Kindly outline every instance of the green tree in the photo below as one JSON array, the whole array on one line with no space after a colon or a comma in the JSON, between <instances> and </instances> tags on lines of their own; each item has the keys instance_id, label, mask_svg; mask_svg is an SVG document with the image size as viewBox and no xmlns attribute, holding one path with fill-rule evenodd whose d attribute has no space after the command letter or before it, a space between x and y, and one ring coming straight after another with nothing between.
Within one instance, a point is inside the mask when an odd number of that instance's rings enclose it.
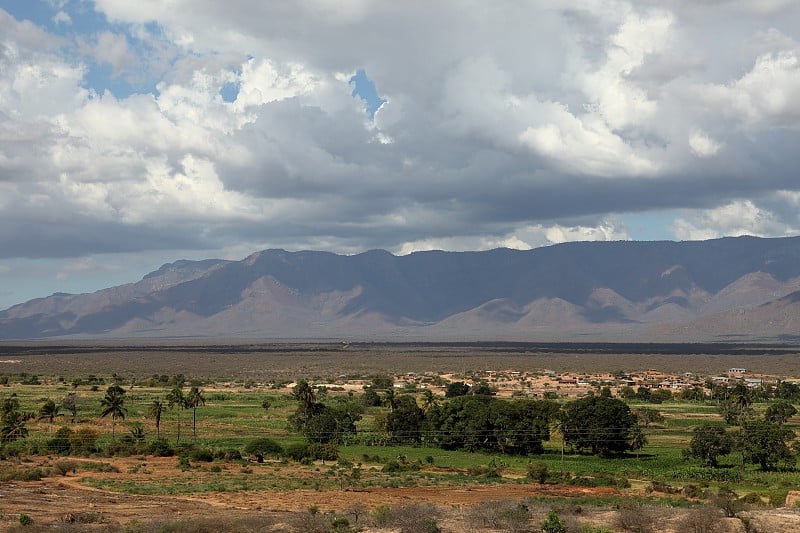
<instances>
[{"instance_id":1,"label":"green tree","mask_svg":"<svg viewBox=\"0 0 800 533\"><path fill-rule=\"evenodd\" d=\"M60 414L60 407L55 401L51 399L47 399L41 407L39 411L38 420L48 419L49 423L48 428L48 433L52 433L52 425L55 417Z\"/></svg>"},{"instance_id":2,"label":"green tree","mask_svg":"<svg viewBox=\"0 0 800 533\"><path fill-rule=\"evenodd\" d=\"M631 449L631 442L632 432L637 424L636 416L632 412L626 403L621 400L599 396L590 396L566 403L563 409L564 438L566 442L579 450L588 449L594 454L605 455L621 454Z\"/></svg>"},{"instance_id":3,"label":"green tree","mask_svg":"<svg viewBox=\"0 0 800 533\"><path fill-rule=\"evenodd\" d=\"M444 449L484 450L501 453L520 454L542 453L542 441L550 439L549 425L552 418L557 410L557 404L544 400L520 400L508 401L485 396L469 396L456 397L430 409L425 416L423 427L424 433L430 433L429 442Z\"/></svg>"},{"instance_id":4,"label":"green tree","mask_svg":"<svg viewBox=\"0 0 800 533\"><path fill-rule=\"evenodd\" d=\"M297 431L303 431L309 420L321 410L322 404L318 403L314 390L306 380L299 380L291 394L298 403L298 407L294 414L290 417L290 422Z\"/></svg>"},{"instance_id":5,"label":"green tree","mask_svg":"<svg viewBox=\"0 0 800 533\"><path fill-rule=\"evenodd\" d=\"M71 418L71 423L75 424L75 419L77 415L77 396L74 392L72 393L68 393L62 400L62 407L66 410L70 412Z\"/></svg>"},{"instance_id":6,"label":"green tree","mask_svg":"<svg viewBox=\"0 0 800 533\"><path fill-rule=\"evenodd\" d=\"M664 416L656 409L648 408L639 408L634 410L634 414L635 414L640 424L647 428L652 423L663 423L665 420Z\"/></svg>"},{"instance_id":7,"label":"green tree","mask_svg":"<svg viewBox=\"0 0 800 533\"><path fill-rule=\"evenodd\" d=\"M367 387L364 392L361 398L361 402L364 407L379 407L382 403L380 396L376 390L371 387Z\"/></svg>"},{"instance_id":8,"label":"green tree","mask_svg":"<svg viewBox=\"0 0 800 533\"><path fill-rule=\"evenodd\" d=\"M647 402L651 401L652 391L647 387L639 386L636 392L635 398L640 401Z\"/></svg>"},{"instance_id":9,"label":"green tree","mask_svg":"<svg viewBox=\"0 0 800 533\"><path fill-rule=\"evenodd\" d=\"M8 398L3 400L1 405L2 409L0 413L0 441L5 442L11 442L24 438L29 434L25 424L25 418L21 412L19 401L15 398Z\"/></svg>"},{"instance_id":10,"label":"green tree","mask_svg":"<svg viewBox=\"0 0 800 533\"><path fill-rule=\"evenodd\" d=\"M397 398L396 407L387 416L387 431L392 439L397 442L407 442L412 441L417 443L420 439L420 429L425 417L423 410L418 406L414 397L409 395L404 395Z\"/></svg>"},{"instance_id":11,"label":"green tree","mask_svg":"<svg viewBox=\"0 0 800 533\"><path fill-rule=\"evenodd\" d=\"M423 389L422 400L422 409L425 414L433 407L439 404L439 401L435 394L429 389Z\"/></svg>"},{"instance_id":12,"label":"green tree","mask_svg":"<svg viewBox=\"0 0 800 533\"><path fill-rule=\"evenodd\" d=\"M752 402L751 393L744 384L740 382L727 391L727 398L720 406L720 410L723 417L727 424L736 425L741 425L750 418L752 411L750 407Z\"/></svg>"},{"instance_id":13,"label":"green tree","mask_svg":"<svg viewBox=\"0 0 800 533\"><path fill-rule=\"evenodd\" d=\"M253 455L258 463L263 463L265 456L279 456L283 453L283 449L281 445L272 439L262 437L249 441L245 446L244 451L246 454Z\"/></svg>"},{"instance_id":14,"label":"green tree","mask_svg":"<svg viewBox=\"0 0 800 533\"><path fill-rule=\"evenodd\" d=\"M157 439L160 439L160 425L162 416L165 408L164 403L160 400L154 400L150 405L148 412L149 416L150 416L154 419L157 431Z\"/></svg>"},{"instance_id":15,"label":"green tree","mask_svg":"<svg viewBox=\"0 0 800 533\"><path fill-rule=\"evenodd\" d=\"M470 394L475 395L492 396L496 396L496 391L487 383L482 381L470 388Z\"/></svg>"},{"instance_id":16,"label":"green tree","mask_svg":"<svg viewBox=\"0 0 800 533\"><path fill-rule=\"evenodd\" d=\"M775 397L781 399L789 401L800 401L800 386L796 383L784 381L779 381L774 392Z\"/></svg>"},{"instance_id":17,"label":"green tree","mask_svg":"<svg viewBox=\"0 0 800 533\"><path fill-rule=\"evenodd\" d=\"M114 385L108 387L104 397L100 400L101 408L101 419L111 414L112 420L112 440L115 440L115 425L117 417L124 420L127 410L124 406L124 398L125 390L115 383Z\"/></svg>"},{"instance_id":18,"label":"green tree","mask_svg":"<svg viewBox=\"0 0 800 533\"><path fill-rule=\"evenodd\" d=\"M272 405L269 399L265 398L266 399L263 399L260 405L260 407L264 410L265 414L266 415Z\"/></svg>"},{"instance_id":19,"label":"green tree","mask_svg":"<svg viewBox=\"0 0 800 533\"><path fill-rule=\"evenodd\" d=\"M383 397L382 402L385 405L389 407L391 411L395 410L397 406L397 395L395 391L394 387L393 387L386 390Z\"/></svg>"},{"instance_id":20,"label":"green tree","mask_svg":"<svg viewBox=\"0 0 800 533\"><path fill-rule=\"evenodd\" d=\"M706 395L705 390L701 387L696 386L694 387L690 387L685 389L680 392L679 397L681 400L690 401L703 401L706 399Z\"/></svg>"},{"instance_id":21,"label":"green tree","mask_svg":"<svg viewBox=\"0 0 800 533\"><path fill-rule=\"evenodd\" d=\"M166 398L168 406L170 409L174 407L177 408L177 435L176 444L179 444L181 433L181 411L186 408L186 402L183 390L182 385L175 385L168 394Z\"/></svg>"},{"instance_id":22,"label":"green tree","mask_svg":"<svg viewBox=\"0 0 800 533\"><path fill-rule=\"evenodd\" d=\"M185 398L185 404L187 408L191 408L193 412L193 437L196 438L196 414L197 410L200 405L205 405L205 399L201 390L197 387L193 385Z\"/></svg>"},{"instance_id":23,"label":"green tree","mask_svg":"<svg viewBox=\"0 0 800 533\"><path fill-rule=\"evenodd\" d=\"M382 390L387 390L393 388L393 379L389 376L385 374L377 374L372 378L371 385L373 389Z\"/></svg>"},{"instance_id":24,"label":"green tree","mask_svg":"<svg viewBox=\"0 0 800 533\"><path fill-rule=\"evenodd\" d=\"M470 388L465 382L452 382L447 385L445 391L445 398L452 398L462 396L469 394Z\"/></svg>"},{"instance_id":25,"label":"green tree","mask_svg":"<svg viewBox=\"0 0 800 533\"><path fill-rule=\"evenodd\" d=\"M770 405L765 412L764 417L767 421L780 424L786 423L789 419L797 413L796 409L790 402L783 400L779 400Z\"/></svg>"},{"instance_id":26,"label":"green tree","mask_svg":"<svg viewBox=\"0 0 800 533\"><path fill-rule=\"evenodd\" d=\"M762 471L774 470L779 463L789 463L795 459L790 446L796 437L794 431L781 424L774 423L764 420L756 420L743 423L740 438L740 444L743 456L745 461L754 464L758 464Z\"/></svg>"},{"instance_id":27,"label":"green tree","mask_svg":"<svg viewBox=\"0 0 800 533\"><path fill-rule=\"evenodd\" d=\"M718 467L718 457L728 455L732 451L734 443L732 436L728 433L724 427L707 423L693 429L693 435L688 448L683 452L685 457L691 457L702 460L708 467Z\"/></svg>"}]
</instances>

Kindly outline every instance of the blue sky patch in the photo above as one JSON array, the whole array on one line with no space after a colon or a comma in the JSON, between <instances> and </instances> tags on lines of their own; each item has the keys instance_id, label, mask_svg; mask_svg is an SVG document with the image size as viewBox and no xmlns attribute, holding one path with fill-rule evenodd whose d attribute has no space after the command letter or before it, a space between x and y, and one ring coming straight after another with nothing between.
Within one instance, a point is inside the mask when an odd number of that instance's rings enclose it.
<instances>
[{"instance_id":1,"label":"blue sky patch","mask_svg":"<svg viewBox=\"0 0 800 533\"><path fill-rule=\"evenodd\" d=\"M350 80L350 84L354 87L352 93L353 97L359 96L365 104L368 113L371 120L374 120L375 113L386 100L382 98L378 95L377 89L373 81L368 78L364 69L358 69L355 74Z\"/></svg>"}]
</instances>

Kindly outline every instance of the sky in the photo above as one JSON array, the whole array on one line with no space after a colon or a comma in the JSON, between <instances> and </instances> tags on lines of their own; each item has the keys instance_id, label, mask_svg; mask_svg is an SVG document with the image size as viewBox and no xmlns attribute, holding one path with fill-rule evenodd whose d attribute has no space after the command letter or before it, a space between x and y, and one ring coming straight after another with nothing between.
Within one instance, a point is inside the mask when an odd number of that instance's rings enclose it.
<instances>
[{"instance_id":1,"label":"sky","mask_svg":"<svg viewBox=\"0 0 800 533\"><path fill-rule=\"evenodd\" d=\"M81 293L136 280L165 263L180 259L240 259L261 249L320 250L351 254L381 247L397 255L430 249L481 250L502 247L524 249L577 240L693 240L745 234L774 237L800 234L800 2L789 0L454 0L389 2L378 0L0 0L0 309L55 292Z\"/></svg>"}]
</instances>

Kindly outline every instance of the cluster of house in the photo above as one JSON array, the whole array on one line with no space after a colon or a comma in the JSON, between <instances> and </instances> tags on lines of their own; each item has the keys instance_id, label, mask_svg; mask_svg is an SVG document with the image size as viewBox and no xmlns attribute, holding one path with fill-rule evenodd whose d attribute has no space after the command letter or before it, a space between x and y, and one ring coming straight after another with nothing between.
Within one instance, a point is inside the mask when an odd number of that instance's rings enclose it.
<instances>
[{"instance_id":1,"label":"cluster of house","mask_svg":"<svg viewBox=\"0 0 800 533\"><path fill-rule=\"evenodd\" d=\"M498 396L519 396L540 397L555 394L561 397L575 397L584 395L604 387L610 388L615 394L625 387L636 389L643 387L651 389L664 389L676 392L695 387L707 387L709 383L731 386L738 382L742 382L747 386L753 388L778 381L778 377L754 373L745 368L730 368L726 374L711 376L702 376L693 373L671 374L652 369L628 373L593 373L559 372L552 370L525 372L513 370L498 371L488 370L467 375L449 374L439 376L411 373L394 377L394 385L398 388L428 388L437 393L444 394L447 382L464 381L471 386L483 382L487 383L496 391Z\"/></svg>"}]
</instances>

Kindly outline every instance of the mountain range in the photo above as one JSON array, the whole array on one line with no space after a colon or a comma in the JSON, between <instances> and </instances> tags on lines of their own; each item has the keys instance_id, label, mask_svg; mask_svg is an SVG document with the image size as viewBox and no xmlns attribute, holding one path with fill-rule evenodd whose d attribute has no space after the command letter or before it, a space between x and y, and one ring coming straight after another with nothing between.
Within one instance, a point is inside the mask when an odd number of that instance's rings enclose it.
<instances>
[{"instance_id":1,"label":"mountain range","mask_svg":"<svg viewBox=\"0 0 800 533\"><path fill-rule=\"evenodd\" d=\"M59 337L100 338L177 338L456 340L634 340L638 341L743 340L800 340L800 237L773 238L738 237L701 241L637 241L567 243L524 251L507 249L473 252L426 251L398 257L380 249L346 257L327 252L270 250L258 252L240 261L215 260L193 261L181 260L167 264L136 282L85 294L57 294L23 303L0 312L0 339L29 339Z\"/></svg>"}]
</instances>

